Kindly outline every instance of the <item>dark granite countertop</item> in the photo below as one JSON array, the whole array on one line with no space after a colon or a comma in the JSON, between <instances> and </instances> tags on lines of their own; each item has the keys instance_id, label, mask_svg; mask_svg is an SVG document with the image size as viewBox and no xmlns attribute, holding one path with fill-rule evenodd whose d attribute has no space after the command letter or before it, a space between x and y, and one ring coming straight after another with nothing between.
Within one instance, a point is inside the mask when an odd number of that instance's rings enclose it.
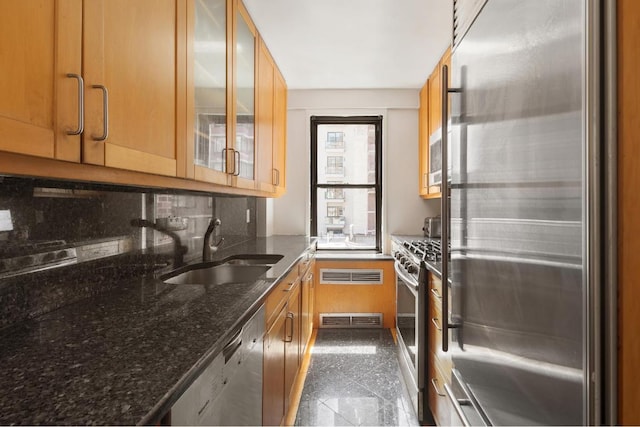
<instances>
[{"instance_id":1,"label":"dark granite countertop","mask_svg":"<svg viewBox=\"0 0 640 427\"><path fill-rule=\"evenodd\" d=\"M2 389L0 396L0 424L72 424L76 425L107 424L114 425L155 424L222 348L226 341L259 307L275 282L287 272L314 240L303 236L274 236L269 238L260 238L220 250L215 258L220 260L235 254L260 253L283 254L283 258L255 282L225 286L169 285L151 277L134 277L121 281L115 289L64 307L3 331L0 349L0 382Z\"/></svg>"}]
</instances>

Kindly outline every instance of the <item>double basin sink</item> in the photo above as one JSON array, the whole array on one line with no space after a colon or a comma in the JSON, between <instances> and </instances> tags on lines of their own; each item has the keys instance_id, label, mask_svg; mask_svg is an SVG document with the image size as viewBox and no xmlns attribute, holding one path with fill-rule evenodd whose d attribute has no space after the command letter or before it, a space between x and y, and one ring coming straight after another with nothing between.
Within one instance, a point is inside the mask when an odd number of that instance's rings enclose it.
<instances>
[{"instance_id":1,"label":"double basin sink","mask_svg":"<svg viewBox=\"0 0 640 427\"><path fill-rule=\"evenodd\" d=\"M190 284L205 285L223 285L235 283L246 283L255 281L275 264L284 257L283 255L275 254L246 254L244 255L236 255L218 262L208 262L191 265L184 267L160 277L163 282L176 285Z\"/></svg>"}]
</instances>

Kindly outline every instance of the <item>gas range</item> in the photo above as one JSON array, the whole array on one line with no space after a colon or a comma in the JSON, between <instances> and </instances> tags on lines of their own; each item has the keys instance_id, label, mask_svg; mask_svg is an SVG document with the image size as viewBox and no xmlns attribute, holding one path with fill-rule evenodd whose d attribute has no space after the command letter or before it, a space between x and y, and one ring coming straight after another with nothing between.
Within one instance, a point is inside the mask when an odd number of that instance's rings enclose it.
<instances>
[{"instance_id":1,"label":"gas range","mask_svg":"<svg viewBox=\"0 0 640 427\"><path fill-rule=\"evenodd\" d=\"M0 278L4 278L14 276L25 273L43 270L64 265L77 263L77 255L75 247L72 247L63 240L52 240L48 241L8 241L0 242Z\"/></svg>"},{"instance_id":2,"label":"gas range","mask_svg":"<svg viewBox=\"0 0 640 427\"><path fill-rule=\"evenodd\" d=\"M399 242L393 241L392 248L392 255L398 262L404 271L415 278L417 280L421 261L427 261L433 263L439 263L441 260L441 247L440 239L432 238L427 238L419 240L404 240Z\"/></svg>"}]
</instances>

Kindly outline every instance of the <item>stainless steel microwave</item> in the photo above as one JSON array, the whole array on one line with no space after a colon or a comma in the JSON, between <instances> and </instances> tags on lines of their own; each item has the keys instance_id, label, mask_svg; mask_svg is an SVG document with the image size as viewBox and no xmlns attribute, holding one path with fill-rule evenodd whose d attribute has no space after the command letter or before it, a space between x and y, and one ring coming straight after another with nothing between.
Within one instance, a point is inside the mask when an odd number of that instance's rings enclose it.
<instances>
[{"instance_id":1,"label":"stainless steel microwave","mask_svg":"<svg viewBox=\"0 0 640 427\"><path fill-rule=\"evenodd\" d=\"M442 165L442 131L440 127L430 136L429 143L429 185L441 185ZM451 126L448 126L449 132L448 131L449 142L451 139ZM451 155L449 155L449 161L448 170L451 171ZM448 147L452 147L450 142Z\"/></svg>"},{"instance_id":2,"label":"stainless steel microwave","mask_svg":"<svg viewBox=\"0 0 640 427\"><path fill-rule=\"evenodd\" d=\"M430 136L429 143L429 185L441 185L442 161L442 150L441 152L442 135L441 128L439 128Z\"/></svg>"}]
</instances>

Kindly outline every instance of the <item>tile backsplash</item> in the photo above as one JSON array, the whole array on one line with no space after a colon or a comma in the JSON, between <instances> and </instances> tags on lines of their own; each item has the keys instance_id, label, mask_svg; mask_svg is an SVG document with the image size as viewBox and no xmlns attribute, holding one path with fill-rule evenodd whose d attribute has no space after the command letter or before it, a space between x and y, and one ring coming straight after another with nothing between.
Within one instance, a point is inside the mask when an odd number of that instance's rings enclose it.
<instances>
[{"instance_id":1,"label":"tile backsplash","mask_svg":"<svg viewBox=\"0 0 640 427\"><path fill-rule=\"evenodd\" d=\"M165 233L146 227L133 226L131 221L143 219L154 223L158 218L177 217L186 218L186 228L175 233L186 250L183 258L187 262L196 260L202 256L203 237L211 218L220 218L221 224L216 231L215 242L223 236L225 247L256 238L256 199L252 197L235 197L217 194L197 193L176 194L159 191L145 192L141 189L35 180L24 178L0 178L0 274L0 330L11 324L37 315L100 292L102 284L114 283L108 276L131 274L131 257L150 263L155 259L144 254L166 254L162 261L173 262L174 240ZM31 254L23 248L56 240L64 248L76 248L77 263L40 272L17 268L21 262L20 256ZM102 272L99 280L92 280L92 275L96 268Z\"/></svg>"}]
</instances>

